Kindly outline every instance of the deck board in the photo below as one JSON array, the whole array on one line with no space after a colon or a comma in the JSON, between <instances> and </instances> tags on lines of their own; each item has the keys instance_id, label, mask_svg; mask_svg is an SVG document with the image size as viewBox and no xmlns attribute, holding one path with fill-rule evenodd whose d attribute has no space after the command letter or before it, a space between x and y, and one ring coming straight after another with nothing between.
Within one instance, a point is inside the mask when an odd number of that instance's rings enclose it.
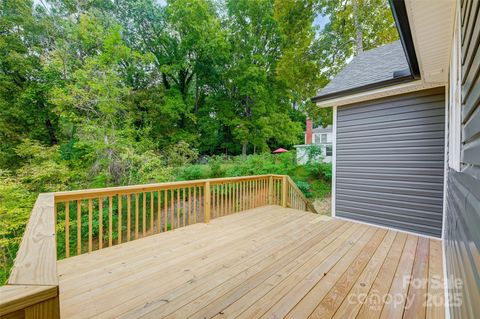
<instances>
[{"instance_id":1,"label":"deck board","mask_svg":"<svg viewBox=\"0 0 480 319\"><path fill-rule=\"evenodd\" d=\"M274 206L267 206L215 219L208 224L197 224L59 261L58 268L60 279L60 306L62 318L277 318L285 317L294 318L352 318L407 317L413 313L441 319L445 309L436 302L425 301L443 299L443 290L431 285L418 288L403 284L403 275L438 281L442 274L442 253L439 241L347 221L327 218L306 212ZM373 293L398 293L411 301L397 305L377 303L372 299ZM404 309L406 304L412 305L412 309Z\"/></svg>"}]
</instances>

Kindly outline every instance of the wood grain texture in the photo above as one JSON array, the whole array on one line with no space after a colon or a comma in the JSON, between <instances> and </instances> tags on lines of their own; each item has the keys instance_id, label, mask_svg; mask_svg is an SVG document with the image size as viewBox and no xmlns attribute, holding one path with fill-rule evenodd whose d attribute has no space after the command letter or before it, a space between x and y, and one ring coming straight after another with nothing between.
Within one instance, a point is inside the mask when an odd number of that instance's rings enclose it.
<instances>
[{"instance_id":1,"label":"wood grain texture","mask_svg":"<svg viewBox=\"0 0 480 319\"><path fill-rule=\"evenodd\" d=\"M123 206L122 199L122 195L118 195L118 234L118 244L121 244L122 242L122 227L123 229L122 222L122 210Z\"/></svg>"},{"instance_id":2,"label":"wood grain texture","mask_svg":"<svg viewBox=\"0 0 480 319\"><path fill-rule=\"evenodd\" d=\"M428 285L428 294L426 314L426 319L445 319L445 298L444 291L443 268L443 264L437 261L442 260L442 242L439 240L430 240L429 262Z\"/></svg>"},{"instance_id":3,"label":"wood grain texture","mask_svg":"<svg viewBox=\"0 0 480 319\"><path fill-rule=\"evenodd\" d=\"M70 215L69 213L70 203L68 200L65 204L65 255L67 259L70 255L70 235L69 237L70 231Z\"/></svg>"},{"instance_id":4,"label":"wood grain texture","mask_svg":"<svg viewBox=\"0 0 480 319\"><path fill-rule=\"evenodd\" d=\"M56 241L55 234L54 207L54 199L53 194L48 193L39 195L33 209L15 260L8 282L10 284L41 285L58 286L57 269Z\"/></svg>"},{"instance_id":5,"label":"wood grain texture","mask_svg":"<svg viewBox=\"0 0 480 319\"><path fill-rule=\"evenodd\" d=\"M42 286L20 285L6 285L1 287L0 288L0 316L1 316L24 309L30 306L44 301L51 298L55 298L58 293L58 286Z\"/></svg>"},{"instance_id":6,"label":"wood grain texture","mask_svg":"<svg viewBox=\"0 0 480 319\"><path fill-rule=\"evenodd\" d=\"M93 229L93 206L92 199L88 199L88 251L91 252L93 247L93 235L92 237Z\"/></svg>"},{"instance_id":7,"label":"wood grain texture","mask_svg":"<svg viewBox=\"0 0 480 319\"><path fill-rule=\"evenodd\" d=\"M136 185L128 186L112 187L92 189L58 192L55 193L55 202L62 202L73 199L82 199L95 198L101 196L113 196L119 194L127 194L148 192L156 190L174 189L191 186L204 186L207 181L213 185L218 185L226 182L243 181L248 181L257 180L262 178L266 178L270 176L282 176L280 175L253 175L249 176L230 177L222 178L206 179L187 181L171 182L151 184Z\"/></svg>"},{"instance_id":8,"label":"wood grain texture","mask_svg":"<svg viewBox=\"0 0 480 319\"><path fill-rule=\"evenodd\" d=\"M98 199L99 205L99 249L102 249L103 247L103 197L99 197Z\"/></svg>"},{"instance_id":9,"label":"wood grain texture","mask_svg":"<svg viewBox=\"0 0 480 319\"><path fill-rule=\"evenodd\" d=\"M80 255L82 252L81 228L82 228L81 217L81 204L82 206L81 200L77 200L77 255Z\"/></svg>"},{"instance_id":10,"label":"wood grain texture","mask_svg":"<svg viewBox=\"0 0 480 319\"><path fill-rule=\"evenodd\" d=\"M55 319L60 318L59 298L55 297L33 305L25 308L25 319Z\"/></svg>"},{"instance_id":11,"label":"wood grain texture","mask_svg":"<svg viewBox=\"0 0 480 319\"><path fill-rule=\"evenodd\" d=\"M364 308L362 303L350 306L347 298L353 294L369 293L375 289L383 293L398 291L406 297L409 293L409 287L402 287L403 276L415 273L424 276L424 268L415 265L416 256L423 256L420 242L428 243L429 253L428 276L442 273L429 267L436 263L441 263L441 249L431 245L429 239L341 220L321 218L308 212L275 206L266 206L214 219L207 224L197 224L179 228L106 249L60 261L62 318L265 318L277 317L304 318L312 315L327 318L360 318ZM208 203L213 196L207 184L203 200ZM385 305L381 304L380 310L362 318L378 318ZM405 311L403 305L397 310L401 317Z\"/></svg>"}]
</instances>

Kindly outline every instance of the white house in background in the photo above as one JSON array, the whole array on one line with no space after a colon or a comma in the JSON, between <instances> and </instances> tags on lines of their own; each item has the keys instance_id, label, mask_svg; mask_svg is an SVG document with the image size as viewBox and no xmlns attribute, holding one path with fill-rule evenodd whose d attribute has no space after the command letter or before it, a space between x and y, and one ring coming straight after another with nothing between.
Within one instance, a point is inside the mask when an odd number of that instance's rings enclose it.
<instances>
[{"instance_id":1,"label":"white house in background","mask_svg":"<svg viewBox=\"0 0 480 319\"><path fill-rule=\"evenodd\" d=\"M331 162L332 158L332 126L330 125L324 128L320 126L313 129L311 120L307 120L306 124L305 139L305 144L301 145L295 145L297 157L297 164L306 164L309 159L309 156L311 156L311 147L318 147L320 151L320 155L314 160L326 162Z\"/></svg>"}]
</instances>

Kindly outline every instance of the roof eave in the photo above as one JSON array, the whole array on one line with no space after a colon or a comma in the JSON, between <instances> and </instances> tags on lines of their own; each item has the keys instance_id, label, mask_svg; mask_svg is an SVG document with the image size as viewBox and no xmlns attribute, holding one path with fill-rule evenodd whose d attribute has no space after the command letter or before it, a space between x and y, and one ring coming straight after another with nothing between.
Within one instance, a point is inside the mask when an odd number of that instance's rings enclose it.
<instances>
[{"instance_id":1,"label":"roof eave","mask_svg":"<svg viewBox=\"0 0 480 319\"><path fill-rule=\"evenodd\" d=\"M415 48L409 21L408 14L405 3L405 0L389 0L390 6L392 10L392 14L394 18L407 61L409 66L410 72L414 79L417 80L421 78L420 73L420 69L419 64L415 50Z\"/></svg>"},{"instance_id":2,"label":"roof eave","mask_svg":"<svg viewBox=\"0 0 480 319\"><path fill-rule=\"evenodd\" d=\"M311 99L312 102L316 103L341 97L345 96L359 93L381 88L393 85L398 84L414 81L416 79L411 75L395 78L394 78L379 82L373 83L366 85L345 90L317 96Z\"/></svg>"}]
</instances>

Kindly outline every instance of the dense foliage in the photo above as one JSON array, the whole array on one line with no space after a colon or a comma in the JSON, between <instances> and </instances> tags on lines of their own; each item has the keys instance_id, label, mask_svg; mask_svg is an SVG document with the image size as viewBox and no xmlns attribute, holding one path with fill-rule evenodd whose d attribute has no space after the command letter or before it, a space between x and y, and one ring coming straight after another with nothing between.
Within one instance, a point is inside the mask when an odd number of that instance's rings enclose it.
<instances>
[{"instance_id":1,"label":"dense foliage","mask_svg":"<svg viewBox=\"0 0 480 319\"><path fill-rule=\"evenodd\" d=\"M33 203L39 192L184 179L267 173L291 174L308 196L322 196L328 193L328 166L311 164L298 168L289 155L275 158L264 154L277 147L288 148L301 141L306 114L325 125L331 122L331 111L314 109L310 99L345 62L353 52L349 39L355 36L351 12L352 1L346 1L343 8L336 1L314 0L85 0L2 0L0 6L0 282L6 276L15 254ZM389 42L397 36L385 0L352 0L360 3L366 48ZM331 21L320 31L313 22L320 12ZM347 45L333 44L339 33ZM238 159L219 156L258 154ZM369 23L370 12L381 16Z\"/></svg>"},{"instance_id":2,"label":"dense foliage","mask_svg":"<svg viewBox=\"0 0 480 319\"><path fill-rule=\"evenodd\" d=\"M170 155L178 165L168 166L159 161L142 158L129 170L119 184L140 183L154 180L159 181L174 181L263 174L289 174L308 198L320 198L330 194L331 164L313 162L301 166L296 164L295 153L291 152L277 155L265 154L232 157L216 156L201 159L195 163L191 162L196 159L195 154L187 153L180 147L175 151L171 150ZM82 180L86 177L69 172L69 161L53 156L49 148L44 148L29 141L17 150L27 156L31 156L31 165L25 165L18 180L4 176L0 185L0 242L2 249L2 259L0 271L0 281L4 282L7 278L8 270L11 266L30 212L39 190L44 189L53 190L69 188L69 185L83 185ZM58 228L59 232L58 249L60 258L64 252L64 233ZM98 216L94 215L94 228L98 230ZM87 241L88 228L81 232ZM87 228L88 224L86 219L82 224ZM112 236L116 239L116 228ZM60 221L59 227L65 227ZM72 244L77 240L72 237ZM109 224L107 219L103 223ZM106 213L104 218L108 218ZM85 213L84 218L88 217Z\"/></svg>"}]
</instances>

